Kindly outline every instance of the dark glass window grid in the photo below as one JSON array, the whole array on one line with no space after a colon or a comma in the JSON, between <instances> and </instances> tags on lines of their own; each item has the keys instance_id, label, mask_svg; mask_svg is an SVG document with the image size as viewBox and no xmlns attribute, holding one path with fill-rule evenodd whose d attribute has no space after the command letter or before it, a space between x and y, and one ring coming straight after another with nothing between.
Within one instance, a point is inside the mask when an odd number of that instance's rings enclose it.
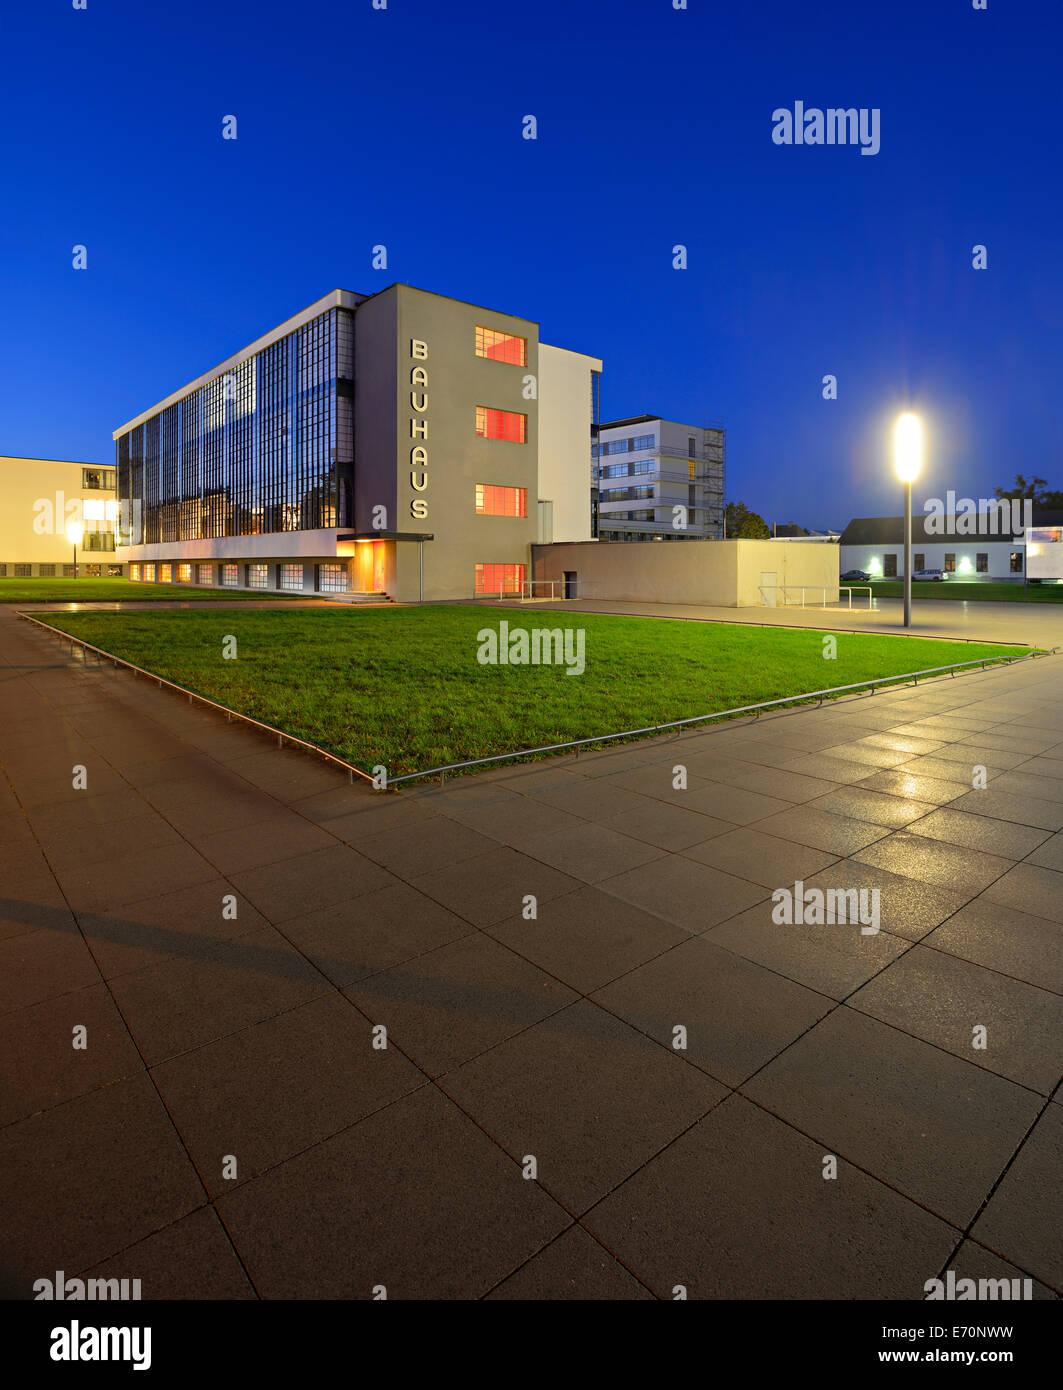
<instances>
[{"instance_id":1,"label":"dark glass window grid","mask_svg":"<svg viewBox=\"0 0 1063 1390\"><path fill-rule=\"evenodd\" d=\"M353 405L354 317L350 310L332 309L228 370L119 437L115 444L118 501L127 505L126 516L136 515L133 503L140 503L142 534L134 537L126 525L122 541L152 543L326 528L349 524L350 481L341 496L339 471L353 466ZM337 384L342 377L346 391L341 398Z\"/></svg>"}]
</instances>

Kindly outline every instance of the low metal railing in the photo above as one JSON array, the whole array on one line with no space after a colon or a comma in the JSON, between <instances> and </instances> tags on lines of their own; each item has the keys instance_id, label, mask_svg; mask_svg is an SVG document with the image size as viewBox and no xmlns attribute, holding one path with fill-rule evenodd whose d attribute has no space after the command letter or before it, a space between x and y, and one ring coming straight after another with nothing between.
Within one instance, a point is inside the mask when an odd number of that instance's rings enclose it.
<instances>
[{"instance_id":1,"label":"low metal railing","mask_svg":"<svg viewBox=\"0 0 1063 1390\"><path fill-rule=\"evenodd\" d=\"M762 710L789 704L818 700L821 707L826 697L870 687L872 695L878 686L894 686L912 681L917 687L919 678L949 672L954 678L957 670L979 665L984 672L987 664L1011 664L1046 654L1057 654L1058 646L1046 653L1025 652L1021 655L984 658L958 663L816 691L650 726L499 754L477 759L470 759L388 779L388 788L410 781L439 776L442 785L448 772L566 750L575 748L577 757L581 747L654 734L745 714L759 715Z\"/></svg>"},{"instance_id":2,"label":"low metal railing","mask_svg":"<svg viewBox=\"0 0 1063 1390\"><path fill-rule=\"evenodd\" d=\"M71 643L71 649L78 647L94 653L100 660L144 676L157 683L160 688L167 688L187 696L190 704L196 701L226 715L229 723L236 719L278 738L278 748L283 747L285 743L311 753L341 768L349 774L349 781L353 783L356 776L370 782L374 780L370 774L312 743L240 712L158 675L35 618L28 613L20 612L19 617L34 624L49 633Z\"/></svg>"},{"instance_id":3,"label":"low metal railing","mask_svg":"<svg viewBox=\"0 0 1063 1390\"><path fill-rule=\"evenodd\" d=\"M848 592L848 610L852 610L852 595L855 591L868 593L868 611L872 611L872 590L870 586L815 585L758 585L762 600L766 591L781 591L786 592L800 590L801 594L800 608L806 608L805 595L807 591L819 591L822 595L822 611L827 611L827 591ZM774 607L778 605L764 601L763 606ZM784 599L783 607L787 606Z\"/></svg>"},{"instance_id":4,"label":"low metal railing","mask_svg":"<svg viewBox=\"0 0 1063 1390\"><path fill-rule=\"evenodd\" d=\"M1030 651L1014 656L988 657L835 687L644 727L461 761L387 779L386 790L407 782L438 776L442 785L448 772L572 749L578 754L581 747L660 733L746 714L759 718L760 711L790 704L817 701L821 707L826 697L869 688L873 695L877 687L901 685L911 681L917 686L919 678L949 672L953 678L958 670L978 666L984 671L987 665L1010 664L1057 653L1060 649L1057 645L1046 652ZM197 701L226 715L228 723L236 719L278 738L278 749L286 743L305 750L345 770L352 784L356 776L375 785L375 777L310 742L235 710L101 649L37 619L23 611L17 615L52 635L94 654L102 660L143 675L164 687L188 696L189 702Z\"/></svg>"}]
</instances>

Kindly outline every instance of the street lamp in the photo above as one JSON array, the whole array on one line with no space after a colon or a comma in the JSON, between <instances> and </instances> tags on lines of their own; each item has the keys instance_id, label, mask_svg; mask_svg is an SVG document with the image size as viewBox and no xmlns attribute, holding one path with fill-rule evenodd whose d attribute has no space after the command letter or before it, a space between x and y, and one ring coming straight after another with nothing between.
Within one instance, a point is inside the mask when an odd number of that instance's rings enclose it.
<instances>
[{"instance_id":1,"label":"street lamp","mask_svg":"<svg viewBox=\"0 0 1063 1390\"><path fill-rule=\"evenodd\" d=\"M84 531L83 527L80 523L72 522L66 526L66 535L73 547L74 553L74 578L78 578L77 563L77 547L82 542Z\"/></svg>"},{"instance_id":2,"label":"street lamp","mask_svg":"<svg viewBox=\"0 0 1063 1390\"><path fill-rule=\"evenodd\" d=\"M918 416L910 412L905 412L898 417L894 425L893 436L894 467L897 477L905 484L904 540L904 627L911 628L911 484L920 473L923 460L923 426Z\"/></svg>"}]
</instances>

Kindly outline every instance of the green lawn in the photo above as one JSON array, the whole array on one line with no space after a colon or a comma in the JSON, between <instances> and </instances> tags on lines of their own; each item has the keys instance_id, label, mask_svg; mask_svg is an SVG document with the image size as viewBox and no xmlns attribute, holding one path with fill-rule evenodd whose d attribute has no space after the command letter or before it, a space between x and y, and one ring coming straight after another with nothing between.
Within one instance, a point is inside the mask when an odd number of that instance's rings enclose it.
<instances>
[{"instance_id":1,"label":"green lawn","mask_svg":"<svg viewBox=\"0 0 1063 1390\"><path fill-rule=\"evenodd\" d=\"M0 603L131 601L163 600L176 601L194 599L232 602L269 599L297 599L308 595L246 592L217 588L199 588L188 585L135 582L122 578L56 578L42 577L20 578L0 577Z\"/></svg>"},{"instance_id":2,"label":"green lawn","mask_svg":"<svg viewBox=\"0 0 1063 1390\"><path fill-rule=\"evenodd\" d=\"M432 606L420 608L240 611L196 610L48 615L51 623L125 659L327 749L367 770L382 763L391 776L470 758L633 728L806 692L1027 649L886 635L836 634L837 658L825 659L821 632L584 614ZM506 620L510 628L582 628L585 633L585 672L571 677L561 665L479 665L477 633ZM237 638L237 659L222 659L224 638Z\"/></svg>"},{"instance_id":3,"label":"green lawn","mask_svg":"<svg viewBox=\"0 0 1063 1390\"><path fill-rule=\"evenodd\" d=\"M912 586L913 599L946 599L950 600L1063 603L1063 584L1044 583L1024 585L1020 583L998 582L967 582L948 579L939 582L913 581ZM870 585L874 597L903 598L903 580L871 579ZM854 595L854 604L860 602L864 596L858 593ZM861 581L850 581L856 587ZM843 586L850 582L841 580Z\"/></svg>"}]
</instances>

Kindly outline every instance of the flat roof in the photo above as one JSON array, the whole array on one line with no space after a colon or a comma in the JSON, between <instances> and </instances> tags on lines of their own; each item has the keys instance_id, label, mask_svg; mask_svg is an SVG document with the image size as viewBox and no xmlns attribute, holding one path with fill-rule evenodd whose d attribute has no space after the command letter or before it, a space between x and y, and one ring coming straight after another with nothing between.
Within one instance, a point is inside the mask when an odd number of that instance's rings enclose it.
<instances>
[{"instance_id":1,"label":"flat roof","mask_svg":"<svg viewBox=\"0 0 1063 1390\"><path fill-rule=\"evenodd\" d=\"M371 297L336 288L231 355L223 361L140 413L111 433L114 440L160 411L175 403L219 374L234 367L249 356L253 355L331 308L338 307L353 308Z\"/></svg>"},{"instance_id":2,"label":"flat roof","mask_svg":"<svg viewBox=\"0 0 1063 1390\"><path fill-rule=\"evenodd\" d=\"M223 361L190 381L112 431L112 440L117 438L159 412L180 400L212 379L296 330L305 323L334 307L353 309L395 288L407 289L513 319L539 327L539 322L510 312L463 300L402 282L393 283L369 295L336 288L235 352Z\"/></svg>"},{"instance_id":3,"label":"flat roof","mask_svg":"<svg viewBox=\"0 0 1063 1390\"><path fill-rule=\"evenodd\" d=\"M616 428L638 424L662 421L664 417L652 415L640 415L640 416L600 423L599 429Z\"/></svg>"},{"instance_id":4,"label":"flat roof","mask_svg":"<svg viewBox=\"0 0 1063 1390\"><path fill-rule=\"evenodd\" d=\"M74 466L110 469L114 468L114 460L104 463L92 461L45 458L33 456L14 456L0 454L0 458L16 460L20 462L65 463Z\"/></svg>"},{"instance_id":5,"label":"flat roof","mask_svg":"<svg viewBox=\"0 0 1063 1390\"><path fill-rule=\"evenodd\" d=\"M726 427L722 424L711 424L696 425L674 420L670 418L657 415L641 415L622 419L603 422L599 425L599 430L619 428L655 422L664 423L683 429L717 433L723 433Z\"/></svg>"},{"instance_id":6,"label":"flat roof","mask_svg":"<svg viewBox=\"0 0 1063 1390\"><path fill-rule=\"evenodd\" d=\"M946 528L944 532L927 530L929 523L940 519L928 514L912 514L912 540L922 545L1017 543L1022 541L1024 533L1022 525L1016 530L1001 530L992 534L960 533L956 527L958 517L976 517L972 512L945 516ZM843 546L865 545L902 545L904 537L904 516L853 518L844 529L839 541ZM1059 524L1063 514L1055 510L1034 508L1032 526ZM990 514L984 512L976 515L983 518Z\"/></svg>"}]
</instances>

